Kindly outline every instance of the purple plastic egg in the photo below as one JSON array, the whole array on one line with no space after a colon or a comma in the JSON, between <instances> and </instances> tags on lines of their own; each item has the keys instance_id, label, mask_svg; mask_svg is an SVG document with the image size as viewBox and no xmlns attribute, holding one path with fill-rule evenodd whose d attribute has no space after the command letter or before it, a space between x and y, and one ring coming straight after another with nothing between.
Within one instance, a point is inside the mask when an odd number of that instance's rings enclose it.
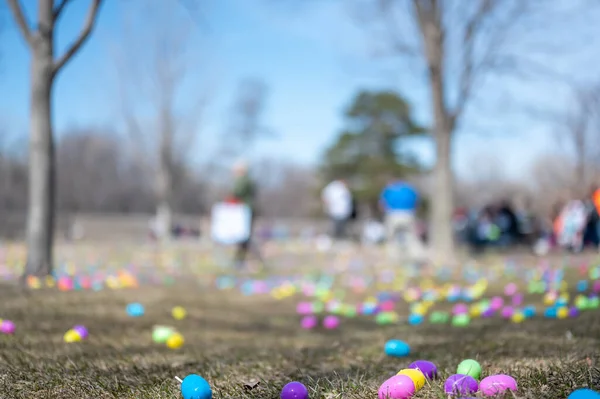
<instances>
[{"instance_id":1,"label":"purple plastic egg","mask_svg":"<svg viewBox=\"0 0 600 399\"><path fill-rule=\"evenodd\" d=\"M500 374L498 375L492 375L485 378L481 380L480 387L482 393L486 396L496 396L503 393L508 390L517 391L517 384L516 380L512 377L507 375Z\"/></svg>"},{"instance_id":2,"label":"purple plastic egg","mask_svg":"<svg viewBox=\"0 0 600 399\"><path fill-rule=\"evenodd\" d=\"M385 381L380 387L378 391L378 395L379 399L406 399L411 397L415 392L415 385L411 378L405 375L396 375Z\"/></svg>"},{"instance_id":3,"label":"purple plastic egg","mask_svg":"<svg viewBox=\"0 0 600 399\"><path fill-rule=\"evenodd\" d=\"M408 368L420 370L424 374L427 379L431 380L437 378L437 368L435 364L429 361L425 360L417 360L409 365Z\"/></svg>"},{"instance_id":4,"label":"purple plastic egg","mask_svg":"<svg viewBox=\"0 0 600 399\"><path fill-rule=\"evenodd\" d=\"M301 327L304 329L312 329L316 327L318 323L318 318L315 316L306 316L302 318L301 323Z\"/></svg>"},{"instance_id":5,"label":"purple plastic egg","mask_svg":"<svg viewBox=\"0 0 600 399\"><path fill-rule=\"evenodd\" d=\"M579 311L577 307L573 306L574 307L569 308L569 317L577 317L579 315Z\"/></svg>"},{"instance_id":6,"label":"purple plastic egg","mask_svg":"<svg viewBox=\"0 0 600 399\"><path fill-rule=\"evenodd\" d=\"M507 306L502 309L501 314L503 318L507 319L511 318L514 312L514 310L512 307L508 306Z\"/></svg>"},{"instance_id":7,"label":"purple plastic egg","mask_svg":"<svg viewBox=\"0 0 600 399\"><path fill-rule=\"evenodd\" d=\"M306 387L300 382L295 381L289 383L284 386L281 392L280 397L282 399L308 399L308 391Z\"/></svg>"},{"instance_id":8,"label":"purple plastic egg","mask_svg":"<svg viewBox=\"0 0 600 399\"><path fill-rule=\"evenodd\" d=\"M0 333L4 334L8 334L10 335L14 333L16 328L14 323L12 321L8 320L3 320L0 324Z\"/></svg>"},{"instance_id":9,"label":"purple plastic egg","mask_svg":"<svg viewBox=\"0 0 600 399\"><path fill-rule=\"evenodd\" d=\"M73 327L73 330L76 331L81 338L81 339L85 339L87 338L89 334L87 329L85 326L81 325L77 325Z\"/></svg>"},{"instance_id":10,"label":"purple plastic egg","mask_svg":"<svg viewBox=\"0 0 600 399\"><path fill-rule=\"evenodd\" d=\"M478 388L478 384L476 380L472 377L467 375L461 374L454 374L449 377L446 381L444 385L445 392L448 394L456 394L465 395L477 392Z\"/></svg>"}]
</instances>

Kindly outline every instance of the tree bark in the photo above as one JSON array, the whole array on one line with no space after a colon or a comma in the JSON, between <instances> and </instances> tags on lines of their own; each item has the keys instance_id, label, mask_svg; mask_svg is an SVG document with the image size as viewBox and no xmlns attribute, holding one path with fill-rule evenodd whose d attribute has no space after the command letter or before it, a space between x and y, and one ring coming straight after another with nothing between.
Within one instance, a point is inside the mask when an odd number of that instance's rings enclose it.
<instances>
[{"instance_id":1,"label":"tree bark","mask_svg":"<svg viewBox=\"0 0 600 399\"><path fill-rule=\"evenodd\" d=\"M160 131L159 156L159 168L157 178L157 215L156 213L158 231L157 234L159 239L167 240L171 237L172 221L173 174L173 156L172 152L173 146L173 131L172 114L169 106L170 102L162 105L160 124L161 132Z\"/></svg>"},{"instance_id":2,"label":"tree bark","mask_svg":"<svg viewBox=\"0 0 600 399\"><path fill-rule=\"evenodd\" d=\"M55 198L55 153L52 124L51 99L53 83L53 48L51 32L45 32L36 36L32 49L31 74L29 168L29 190L28 215L26 237L28 252L24 276L31 275L42 276L51 274L53 270L54 208Z\"/></svg>"},{"instance_id":3,"label":"tree bark","mask_svg":"<svg viewBox=\"0 0 600 399\"><path fill-rule=\"evenodd\" d=\"M455 126L456 115L451 112L446 101L444 32L442 26L441 8L434 0L427 4L414 0L415 12L422 32L423 42L429 73L429 83L432 102L432 112L434 119L434 136L436 151L436 162L433 175L434 180L431 204L431 233L429 234L432 254L431 258L435 263L454 264L456 259L452 221L453 206L454 202L453 193L454 181L451 160L451 150L452 138Z\"/></svg>"}]
</instances>

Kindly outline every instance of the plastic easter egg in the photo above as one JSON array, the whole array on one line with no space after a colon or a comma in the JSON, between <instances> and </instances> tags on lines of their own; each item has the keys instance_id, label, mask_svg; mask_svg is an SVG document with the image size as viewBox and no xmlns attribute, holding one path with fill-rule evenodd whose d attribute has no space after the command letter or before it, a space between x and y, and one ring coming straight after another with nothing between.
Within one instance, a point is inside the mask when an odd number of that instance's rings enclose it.
<instances>
[{"instance_id":1,"label":"plastic easter egg","mask_svg":"<svg viewBox=\"0 0 600 399\"><path fill-rule=\"evenodd\" d=\"M64 342L69 343L80 342L82 339L78 332L72 329L70 329L64 334L63 338Z\"/></svg>"},{"instance_id":2,"label":"plastic easter egg","mask_svg":"<svg viewBox=\"0 0 600 399\"><path fill-rule=\"evenodd\" d=\"M478 384L476 380L472 377L467 375L461 374L456 374L450 376L445 382L444 389L447 394L455 394L466 395L477 392L478 388Z\"/></svg>"},{"instance_id":3,"label":"plastic easter egg","mask_svg":"<svg viewBox=\"0 0 600 399\"><path fill-rule=\"evenodd\" d=\"M589 285L588 281L586 280L580 280L577 284L576 288L578 292L584 292L588 289Z\"/></svg>"},{"instance_id":4,"label":"plastic easter egg","mask_svg":"<svg viewBox=\"0 0 600 399\"><path fill-rule=\"evenodd\" d=\"M157 326L153 329L152 336L152 340L156 343L157 343L161 344L166 343L170 336L174 334L175 333L174 329L171 328L166 326Z\"/></svg>"},{"instance_id":5,"label":"plastic easter egg","mask_svg":"<svg viewBox=\"0 0 600 399\"><path fill-rule=\"evenodd\" d=\"M315 316L306 316L302 318L301 323L301 328L306 329L311 329L315 328L318 324L318 318Z\"/></svg>"},{"instance_id":6,"label":"plastic easter egg","mask_svg":"<svg viewBox=\"0 0 600 399\"><path fill-rule=\"evenodd\" d=\"M498 375L492 375L485 378L480 382L480 389L483 395L488 396L496 396L503 393L508 390L517 391L517 384L516 380L512 377L507 375L500 374Z\"/></svg>"},{"instance_id":7,"label":"plastic easter egg","mask_svg":"<svg viewBox=\"0 0 600 399\"><path fill-rule=\"evenodd\" d=\"M505 295L510 296L514 295L517 291L518 288L516 284L514 283L510 283L506 285L504 291Z\"/></svg>"},{"instance_id":8,"label":"plastic easter egg","mask_svg":"<svg viewBox=\"0 0 600 399\"><path fill-rule=\"evenodd\" d=\"M0 333L10 335L14 334L16 328L15 325L12 321L8 320L3 320L0 324Z\"/></svg>"},{"instance_id":9,"label":"plastic easter egg","mask_svg":"<svg viewBox=\"0 0 600 399\"><path fill-rule=\"evenodd\" d=\"M420 370L412 368L407 368L409 369L404 369L399 371L396 375L405 375L409 377L413 382L415 387L415 391L419 391L425 384L426 380L425 376Z\"/></svg>"},{"instance_id":10,"label":"plastic easter egg","mask_svg":"<svg viewBox=\"0 0 600 399\"><path fill-rule=\"evenodd\" d=\"M411 397L415 392L415 386L411 378L405 375L396 375L385 381L380 387L378 391L378 399L406 399Z\"/></svg>"},{"instance_id":11,"label":"plastic easter egg","mask_svg":"<svg viewBox=\"0 0 600 399\"><path fill-rule=\"evenodd\" d=\"M435 364L429 361L425 360L418 360L411 363L408 368L412 369L416 369L422 372L426 379L432 380L437 377L437 368Z\"/></svg>"},{"instance_id":12,"label":"plastic easter egg","mask_svg":"<svg viewBox=\"0 0 600 399\"><path fill-rule=\"evenodd\" d=\"M413 325L418 325L422 323L424 319L425 318L421 315L417 314L410 314L408 318L408 324Z\"/></svg>"},{"instance_id":13,"label":"plastic easter egg","mask_svg":"<svg viewBox=\"0 0 600 399\"><path fill-rule=\"evenodd\" d=\"M462 327L468 326L470 322L470 318L468 314L458 314L452 318L452 324L453 326Z\"/></svg>"},{"instance_id":14,"label":"plastic easter egg","mask_svg":"<svg viewBox=\"0 0 600 399\"><path fill-rule=\"evenodd\" d=\"M308 391L305 385L299 382L295 381L289 383L284 386L281 392L280 397L282 399L308 399Z\"/></svg>"},{"instance_id":15,"label":"plastic easter egg","mask_svg":"<svg viewBox=\"0 0 600 399\"><path fill-rule=\"evenodd\" d=\"M457 368L457 374L461 374L470 376L477 380L480 378L482 370L481 366L476 360L470 359L466 359L459 364Z\"/></svg>"},{"instance_id":16,"label":"plastic easter egg","mask_svg":"<svg viewBox=\"0 0 600 399\"><path fill-rule=\"evenodd\" d=\"M405 357L409 355L410 351L410 346L406 343L400 340L390 340L385 343L384 351L386 355L393 357Z\"/></svg>"},{"instance_id":17,"label":"plastic easter egg","mask_svg":"<svg viewBox=\"0 0 600 399\"><path fill-rule=\"evenodd\" d=\"M77 332L81 338L81 339L85 339L87 338L89 334L87 329L85 326L81 325L77 325L73 327L73 330Z\"/></svg>"},{"instance_id":18,"label":"plastic easter egg","mask_svg":"<svg viewBox=\"0 0 600 399\"><path fill-rule=\"evenodd\" d=\"M536 312L536 310L535 306L528 306L523 309L523 314L526 318L530 318L535 316Z\"/></svg>"},{"instance_id":19,"label":"plastic easter egg","mask_svg":"<svg viewBox=\"0 0 600 399\"><path fill-rule=\"evenodd\" d=\"M590 389L577 389L570 394L567 399L600 399L600 393L597 392Z\"/></svg>"},{"instance_id":20,"label":"plastic easter egg","mask_svg":"<svg viewBox=\"0 0 600 399\"><path fill-rule=\"evenodd\" d=\"M126 310L127 314L132 317L138 317L143 316L145 311L143 306L139 303L131 303L127 305Z\"/></svg>"},{"instance_id":21,"label":"plastic easter egg","mask_svg":"<svg viewBox=\"0 0 600 399\"><path fill-rule=\"evenodd\" d=\"M212 399L212 391L210 386L206 380L200 376L195 374L191 374L184 378L181 384L181 392L184 399Z\"/></svg>"},{"instance_id":22,"label":"plastic easter egg","mask_svg":"<svg viewBox=\"0 0 600 399\"><path fill-rule=\"evenodd\" d=\"M172 309L172 314L173 318L177 320L181 320L185 318L187 314L186 310L183 307L177 306Z\"/></svg>"},{"instance_id":23,"label":"plastic easter egg","mask_svg":"<svg viewBox=\"0 0 600 399\"><path fill-rule=\"evenodd\" d=\"M517 324L522 322L525 320L525 316L523 312L516 312L511 316L511 320L513 323L517 323Z\"/></svg>"},{"instance_id":24,"label":"plastic easter egg","mask_svg":"<svg viewBox=\"0 0 600 399\"><path fill-rule=\"evenodd\" d=\"M559 307L556 313L556 317L560 319L564 319L568 317L569 313L569 309L568 308L563 306L564 307Z\"/></svg>"},{"instance_id":25,"label":"plastic easter egg","mask_svg":"<svg viewBox=\"0 0 600 399\"><path fill-rule=\"evenodd\" d=\"M331 315L324 317L323 323L323 327L327 329L334 329L338 327L340 323L339 318L335 316Z\"/></svg>"},{"instance_id":26,"label":"plastic easter egg","mask_svg":"<svg viewBox=\"0 0 600 399\"><path fill-rule=\"evenodd\" d=\"M556 318L557 316L557 309L554 307L549 307L545 309L544 316L547 318Z\"/></svg>"},{"instance_id":27,"label":"plastic easter egg","mask_svg":"<svg viewBox=\"0 0 600 399\"><path fill-rule=\"evenodd\" d=\"M178 333L174 333L167 339L166 344L170 349L177 349L184 345L184 339L182 335Z\"/></svg>"}]
</instances>

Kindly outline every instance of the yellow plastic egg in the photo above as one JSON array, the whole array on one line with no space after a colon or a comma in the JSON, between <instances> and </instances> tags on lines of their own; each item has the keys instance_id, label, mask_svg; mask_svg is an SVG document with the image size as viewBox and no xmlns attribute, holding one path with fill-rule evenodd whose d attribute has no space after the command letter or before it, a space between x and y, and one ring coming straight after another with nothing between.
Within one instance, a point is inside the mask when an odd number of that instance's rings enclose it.
<instances>
[{"instance_id":1,"label":"yellow plastic egg","mask_svg":"<svg viewBox=\"0 0 600 399\"><path fill-rule=\"evenodd\" d=\"M544 297L544 304L547 306L553 305L556 300L556 296L552 293L547 293Z\"/></svg>"},{"instance_id":2,"label":"yellow plastic egg","mask_svg":"<svg viewBox=\"0 0 600 399\"><path fill-rule=\"evenodd\" d=\"M515 323L521 323L525 318L524 314L520 312L516 312L512 315L511 320Z\"/></svg>"},{"instance_id":3,"label":"yellow plastic egg","mask_svg":"<svg viewBox=\"0 0 600 399\"><path fill-rule=\"evenodd\" d=\"M415 386L415 390L417 391L421 389L425 384L426 379L425 376L420 370L416 369L403 369L396 374L399 375L404 375L409 377L413 382Z\"/></svg>"},{"instance_id":4,"label":"yellow plastic egg","mask_svg":"<svg viewBox=\"0 0 600 399\"><path fill-rule=\"evenodd\" d=\"M70 343L79 342L81 341L81 337L78 332L72 329L70 329L65 333L63 338L66 343Z\"/></svg>"},{"instance_id":5,"label":"yellow plastic egg","mask_svg":"<svg viewBox=\"0 0 600 399\"><path fill-rule=\"evenodd\" d=\"M557 318L562 319L564 319L568 317L569 312L567 307L560 307L557 312Z\"/></svg>"},{"instance_id":6,"label":"yellow plastic egg","mask_svg":"<svg viewBox=\"0 0 600 399\"><path fill-rule=\"evenodd\" d=\"M477 317L481 315L482 311L480 306L475 305L470 308L470 316L475 317Z\"/></svg>"},{"instance_id":7,"label":"yellow plastic egg","mask_svg":"<svg viewBox=\"0 0 600 399\"><path fill-rule=\"evenodd\" d=\"M184 339L182 335L178 333L173 333L167 340L166 344L168 348L173 349L177 349L184 345Z\"/></svg>"},{"instance_id":8,"label":"yellow plastic egg","mask_svg":"<svg viewBox=\"0 0 600 399\"><path fill-rule=\"evenodd\" d=\"M187 314L186 310L182 307L181 306L177 306L172 309L172 314L173 318L177 320L181 320L185 318Z\"/></svg>"}]
</instances>

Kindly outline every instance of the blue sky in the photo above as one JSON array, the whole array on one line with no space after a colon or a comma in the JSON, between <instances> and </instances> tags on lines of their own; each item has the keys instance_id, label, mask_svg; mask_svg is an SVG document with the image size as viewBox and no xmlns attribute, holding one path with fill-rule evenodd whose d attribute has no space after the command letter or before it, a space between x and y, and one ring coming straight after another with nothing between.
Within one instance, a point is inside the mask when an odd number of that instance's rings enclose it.
<instances>
[{"instance_id":1,"label":"blue sky","mask_svg":"<svg viewBox=\"0 0 600 399\"><path fill-rule=\"evenodd\" d=\"M361 88L396 88L409 98L415 109L415 116L425 124L430 121L426 87L417 67L392 60L375 59L368 50L374 39L356 26L342 2L332 0L316 2L300 9L273 8L273 0L205 0L206 8L201 17L194 17L198 27L193 33L197 51L190 59L195 60L189 86L196 88L182 94L181 104L194 102L198 90L210 90L216 94L208 107L194 152L198 161L206 160L201 149L215 147L228 127L228 113L240 81L246 78L259 78L267 83L270 90L263 122L279 134L279 138L262 142L259 147L260 153L304 163L314 163L343 125L342 112L354 93ZM503 153L499 158L507 173L518 177L538 155L555 149L552 123L524 114L522 104L558 108L568 105L568 92L564 86L547 80L529 78L520 80L510 79L487 81L479 87L478 95L467 113L455 146L455 166L459 174L467 176L473 173L473 163L492 159L492 153ZM61 73L55 85L55 124L58 133L72 126L100 125L111 126L119 124L114 48L122 43L118 35L127 11L121 2L105 1L93 38ZM26 132L28 113L28 52L10 17L1 37L0 118L7 120L12 132ZM575 50L569 45L593 38L594 31L583 17L576 29L571 26L569 32L553 32L564 40L560 51L540 56L540 61L567 75L576 73L581 80L594 79L594 67L581 70L580 65L599 65L600 51ZM77 33L87 12L88 1L78 0L67 9L58 29L58 46L61 51ZM414 142L414 149L425 162L433 162L432 145ZM34 7L27 7L29 19L34 20ZM34 1L21 1L30 6L34 6Z\"/></svg>"}]
</instances>

